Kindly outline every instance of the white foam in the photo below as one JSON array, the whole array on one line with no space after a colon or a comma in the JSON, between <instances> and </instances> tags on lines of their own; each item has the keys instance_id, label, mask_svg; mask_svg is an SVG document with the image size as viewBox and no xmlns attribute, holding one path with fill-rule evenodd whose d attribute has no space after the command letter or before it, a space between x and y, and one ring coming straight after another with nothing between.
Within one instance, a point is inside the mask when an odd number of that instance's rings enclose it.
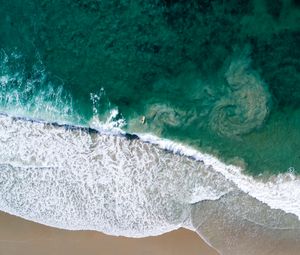
<instances>
[{"instance_id":1,"label":"white foam","mask_svg":"<svg viewBox=\"0 0 300 255\"><path fill-rule=\"evenodd\" d=\"M49 80L49 76L45 68L38 55L36 57L36 61L29 72L26 69L24 63L24 57L20 54L16 52L7 53L3 50L0 50L0 88L1 92L0 97L0 111L8 113L14 116L30 116L36 119L43 118L50 121L79 122L80 118L79 116L74 110L72 99L64 90L62 85L54 84Z\"/></svg>"},{"instance_id":2,"label":"white foam","mask_svg":"<svg viewBox=\"0 0 300 255\"><path fill-rule=\"evenodd\" d=\"M124 118L120 117L119 111L117 107L112 107L111 104L106 95L104 88L101 88L98 94L91 93L90 98L92 102L92 106L93 114L92 118L88 123L90 127L95 129L103 133L125 134L125 132L121 129L127 124ZM100 114L99 110L105 112Z\"/></svg>"},{"instance_id":3,"label":"white foam","mask_svg":"<svg viewBox=\"0 0 300 255\"><path fill-rule=\"evenodd\" d=\"M192 204L204 200L215 200L234 190L241 190L274 208L281 209L299 216L299 179L290 173L278 176L271 180L263 182L243 174L240 168L230 165L226 165L214 157L200 152L172 141L145 134L138 134L143 141L137 139L131 140L119 135L96 133L88 133L82 129L69 129L44 123L13 119L6 116L0 116L0 209L7 212L24 218L51 226L69 229L88 229L101 231L109 234L138 237L161 234L183 226L190 227L189 222Z\"/></svg>"},{"instance_id":4,"label":"white foam","mask_svg":"<svg viewBox=\"0 0 300 255\"><path fill-rule=\"evenodd\" d=\"M108 116L102 121L97 113L94 113L92 118L89 123L90 127L97 130L102 133L111 134L125 134L126 132L122 130L122 127L126 126L126 121L122 118L117 118L119 112L117 108L112 108L109 112Z\"/></svg>"},{"instance_id":5,"label":"white foam","mask_svg":"<svg viewBox=\"0 0 300 255\"><path fill-rule=\"evenodd\" d=\"M148 134L139 134L139 137L143 140L158 145L160 148L169 150L182 155L192 157L197 160L201 161L207 166L211 166L214 170L219 172L226 178L236 184L239 189L262 202L268 204L271 208L284 210L286 212L296 214L300 220L300 179L294 175L291 171L285 174L280 174L277 176L270 177L269 180L259 180L247 175L243 174L243 169L233 165L227 165L215 157L206 153L202 153L192 148L166 139L162 139Z\"/></svg>"},{"instance_id":6,"label":"white foam","mask_svg":"<svg viewBox=\"0 0 300 255\"><path fill-rule=\"evenodd\" d=\"M191 159L162 150L155 146L137 139L131 140L127 139L123 136L109 135L97 133L88 133L81 129L69 129L44 123L21 120L15 120L6 116L0 116L0 210L37 222L52 226L69 229L88 229L101 231L109 234L139 237L159 234L173 230L183 226L190 216L192 203L204 200L214 200L235 189L235 185L225 179L223 175L206 167L201 163Z\"/></svg>"}]
</instances>

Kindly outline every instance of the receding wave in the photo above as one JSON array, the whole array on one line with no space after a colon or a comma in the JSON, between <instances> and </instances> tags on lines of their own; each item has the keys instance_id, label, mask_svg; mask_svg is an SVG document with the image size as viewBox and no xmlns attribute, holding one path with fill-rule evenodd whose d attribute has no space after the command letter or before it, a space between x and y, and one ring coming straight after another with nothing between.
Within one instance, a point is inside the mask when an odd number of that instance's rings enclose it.
<instances>
[{"instance_id":1,"label":"receding wave","mask_svg":"<svg viewBox=\"0 0 300 255\"><path fill-rule=\"evenodd\" d=\"M0 115L0 210L40 223L61 228L98 230L109 234L139 237L159 234L183 227L195 229L199 224L194 222L193 212L198 205L206 201L217 201L232 194L240 193L257 201L258 205L254 208L253 203L238 205L241 210L239 214L260 225L284 228L285 224L283 218L277 218L271 223L265 218L261 218L250 212L259 208L280 209L284 214L289 213L294 214L292 222L298 222L300 215L300 180L291 173L272 177L267 180L258 180L243 174L240 168L230 165L226 165L214 157L176 143L149 135L112 134L99 132L93 129L40 122Z\"/></svg>"}]
</instances>

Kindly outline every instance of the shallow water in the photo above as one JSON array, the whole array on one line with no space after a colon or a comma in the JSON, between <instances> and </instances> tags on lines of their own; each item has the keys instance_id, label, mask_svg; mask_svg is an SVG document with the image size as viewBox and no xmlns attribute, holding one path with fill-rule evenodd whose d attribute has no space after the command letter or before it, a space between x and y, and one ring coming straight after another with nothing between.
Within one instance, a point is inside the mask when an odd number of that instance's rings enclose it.
<instances>
[{"instance_id":1,"label":"shallow water","mask_svg":"<svg viewBox=\"0 0 300 255\"><path fill-rule=\"evenodd\" d=\"M300 242L300 209L299 205L300 191L299 187L300 179L291 173L270 178L253 178L243 174L242 169L230 165L226 165L210 155L201 153L191 148L163 139L149 135L136 136L123 133L112 133L105 130L100 132L93 129L31 120L0 115L0 210L36 222L59 228L74 230L96 230L112 235L134 237L157 235L182 227L195 231L222 254L298 254Z\"/></svg>"},{"instance_id":2,"label":"shallow water","mask_svg":"<svg viewBox=\"0 0 300 255\"><path fill-rule=\"evenodd\" d=\"M228 162L243 166L252 174L268 174L291 171L296 173L300 172L300 109L299 63L300 55L299 38L300 10L298 1L227 1L225 5L222 1L157 1L98 1L94 0L72 1L29 0L25 2L20 0L6 1L0 0L1 60L0 68L1 86L1 111L17 116L35 117L48 120L96 126L100 123L113 122L112 126L119 126L130 132L149 133L185 143L206 152L212 153ZM145 115L145 125L139 120Z\"/></svg>"}]
</instances>

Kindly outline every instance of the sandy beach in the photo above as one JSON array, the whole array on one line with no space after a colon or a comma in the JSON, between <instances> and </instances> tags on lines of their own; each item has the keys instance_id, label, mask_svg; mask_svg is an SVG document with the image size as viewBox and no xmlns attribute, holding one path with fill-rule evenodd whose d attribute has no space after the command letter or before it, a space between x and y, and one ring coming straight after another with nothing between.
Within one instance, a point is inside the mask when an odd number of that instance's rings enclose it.
<instances>
[{"instance_id":1,"label":"sandy beach","mask_svg":"<svg viewBox=\"0 0 300 255\"><path fill-rule=\"evenodd\" d=\"M114 237L91 231L68 231L49 227L21 219L1 212L0 215L0 255L41 255L66 255L70 254L75 255L84 254L127 255L179 255L183 254L194 255L218 255L215 251L202 241L198 235L194 232L182 229L165 234L161 236L137 239L120 237Z\"/></svg>"}]
</instances>

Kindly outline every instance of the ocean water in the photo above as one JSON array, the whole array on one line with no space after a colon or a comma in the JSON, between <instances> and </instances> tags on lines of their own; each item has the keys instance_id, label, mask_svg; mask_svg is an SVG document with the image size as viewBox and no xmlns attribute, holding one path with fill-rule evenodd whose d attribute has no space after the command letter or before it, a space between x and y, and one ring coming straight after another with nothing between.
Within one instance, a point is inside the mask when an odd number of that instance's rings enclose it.
<instances>
[{"instance_id":1,"label":"ocean water","mask_svg":"<svg viewBox=\"0 0 300 255\"><path fill-rule=\"evenodd\" d=\"M117 119L124 119L127 123L122 127L129 132L153 133L159 136L182 142L218 156L230 163L243 164L251 174L287 172L289 168L299 173L300 159L300 138L299 107L300 101L299 68L300 51L299 42L299 4L295 1L230 1L225 4L221 1L157 1L99 1L95 0L75 1L15 1L1 1L1 86L2 104L14 111L14 100L22 100L22 105L30 103L25 107L29 115L33 111L45 120L48 116L38 112L45 110L42 103L33 101L40 99L48 104L53 101L62 113L56 114L60 121L69 120L76 124L87 124L95 112L105 120L113 109L118 109ZM12 97L11 89L18 94L18 99L14 98L7 104L7 97ZM139 120L145 115L145 125Z\"/></svg>"},{"instance_id":2,"label":"ocean water","mask_svg":"<svg viewBox=\"0 0 300 255\"><path fill-rule=\"evenodd\" d=\"M152 0L147 1L111 0L27 0L0 1L0 114L0 203L0 209L25 218L53 226L71 229L93 229L116 235L139 236L155 235L183 226L196 230L209 240L210 231L199 220L199 215L210 214L210 208L218 207L224 215L231 215L224 206L228 201L238 204L239 197L244 197L246 206L236 206L234 222L240 214L251 222L269 229L291 229L299 236L298 220L300 216L299 199L300 147L300 3L295 0L210 1ZM67 209L76 216L72 219L62 212ZM119 202L115 199L122 193L126 194ZM264 217L258 218L254 212L264 213ZM182 194L175 192L183 186ZM126 215L125 208L132 208Z\"/></svg>"},{"instance_id":3,"label":"ocean water","mask_svg":"<svg viewBox=\"0 0 300 255\"><path fill-rule=\"evenodd\" d=\"M1 105L12 111L21 104L22 114L41 118L87 125L95 113L105 122L114 110L119 109L113 120L123 119L123 129L129 132L150 133L187 144L215 155L229 163L243 165L249 173L253 175L286 172L290 169L298 174L300 165L299 110L300 101L299 68L300 51L299 42L299 5L297 1L233 1L187 1L102 1L98 0L68 1L1 1L0 17L1 79ZM145 125L141 124L141 117L145 115Z\"/></svg>"}]
</instances>

